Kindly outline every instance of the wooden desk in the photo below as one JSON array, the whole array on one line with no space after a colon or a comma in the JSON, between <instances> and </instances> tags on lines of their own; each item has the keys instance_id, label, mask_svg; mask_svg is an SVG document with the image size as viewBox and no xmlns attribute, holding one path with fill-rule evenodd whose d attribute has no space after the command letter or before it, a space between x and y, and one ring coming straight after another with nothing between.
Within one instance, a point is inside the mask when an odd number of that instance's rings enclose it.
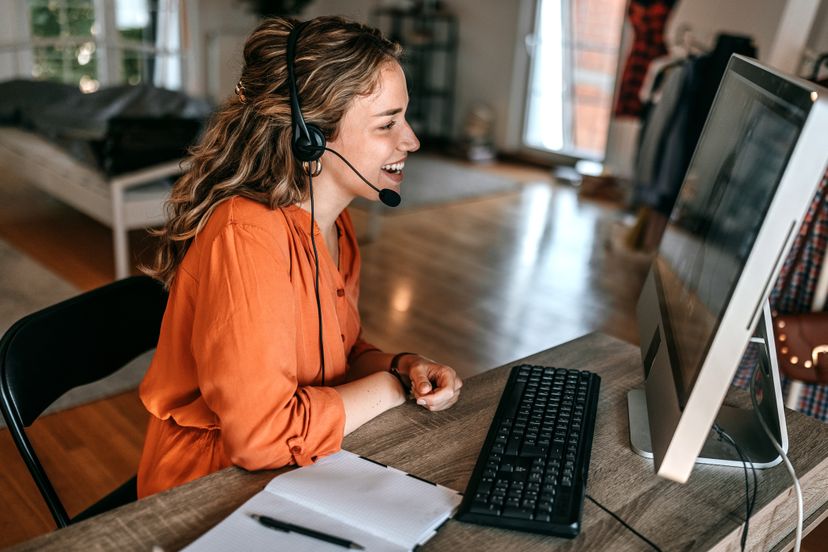
<instances>
[{"instance_id":1,"label":"wooden desk","mask_svg":"<svg viewBox=\"0 0 828 552\"><path fill-rule=\"evenodd\" d=\"M737 550L744 512L744 478L742 469L698 465L686 486L655 478L652 463L630 451L625 391L643 383L638 348L601 334L592 334L524 359L530 362L592 370L603 377L587 492L665 550ZM381 416L344 439L344 448L462 491L466 485L512 364L479 375L465 382L462 399L452 409L434 414L408 403ZM95 548L149 551L154 543L169 551L183 547L225 517L263 487L277 472L249 473L231 467L194 482L126 506L93 519L21 544L14 550L90 550ZM422 550L533 550L554 545L563 550L644 550L646 545L595 505L585 501L581 536L571 541L449 521ZM788 412L791 458L801 480L805 500L806 532L828 515L828 426L794 412ZM759 485L756 508L751 520L748 548L779 551L792 543L796 514L794 495L788 474L781 465L771 469L758 471Z\"/></svg>"}]
</instances>

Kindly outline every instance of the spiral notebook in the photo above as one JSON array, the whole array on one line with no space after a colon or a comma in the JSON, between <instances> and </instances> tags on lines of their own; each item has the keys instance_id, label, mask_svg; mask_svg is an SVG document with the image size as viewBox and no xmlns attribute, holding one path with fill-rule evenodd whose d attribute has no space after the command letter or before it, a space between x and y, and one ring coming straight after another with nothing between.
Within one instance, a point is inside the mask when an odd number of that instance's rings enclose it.
<instances>
[{"instance_id":1,"label":"spiral notebook","mask_svg":"<svg viewBox=\"0 0 828 552\"><path fill-rule=\"evenodd\" d=\"M291 531L278 530L266 527L252 518L251 514L264 516L349 541L367 551L397 552L411 550L431 538L442 524L456 512L462 498L460 493L346 451L341 451L314 463L276 477L260 492L185 549L190 552L238 549L241 544L245 550L344 551L343 546Z\"/></svg>"}]
</instances>

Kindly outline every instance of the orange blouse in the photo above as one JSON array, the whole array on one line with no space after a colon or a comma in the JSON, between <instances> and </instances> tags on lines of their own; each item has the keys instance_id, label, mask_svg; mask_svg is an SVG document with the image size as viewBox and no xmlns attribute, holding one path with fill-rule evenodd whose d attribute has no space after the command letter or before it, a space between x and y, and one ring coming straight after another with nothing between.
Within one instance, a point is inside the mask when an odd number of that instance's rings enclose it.
<instances>
[{"instance_id":1,"label":"orange blouse","mask_svg":"<svg viewBox=\"0 0 828 552\"><path fill-rule=\"evenodd\" d=\"M310 237L310 213L296 206L273 210L252 200L236 197L220 204L191 244L173 280L156 353L140 388L141 400L152 415L138 471L138 493L141 498L234 464L250 470L277 468L289 464L306 465L341 448L345 417L342 399L331 386L344 382L348 367L358 355L376 348L362 340L358 308L360 260L352 223L346 211L338 219L339 267L332 259L317 226L314 230L319 256L325 366L325 387L321 382L314 257Z\"/></svg>"}]
</instances>

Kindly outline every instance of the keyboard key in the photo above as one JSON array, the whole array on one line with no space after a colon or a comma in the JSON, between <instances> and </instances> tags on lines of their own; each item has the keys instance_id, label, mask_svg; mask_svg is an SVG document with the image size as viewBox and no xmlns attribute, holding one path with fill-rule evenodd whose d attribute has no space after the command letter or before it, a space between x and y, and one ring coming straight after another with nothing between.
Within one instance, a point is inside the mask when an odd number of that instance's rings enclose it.
<instances>
[{"instance_id":1,"label":"keyboard key","mask_svg":"<svg viewBox=\"0 0 828 552\"><path fill-rule=\"evenodd\" d=\"M563 447L559 444L554 443L550 446L548 458L554 459L558 459L562 458Z\"/></svg>"},{"instance_id":2,"label":"keyboard key","mask_svg":"<svg viewBox=\"0 0 828 552\"><path fill-rule=\"evenodd\" d=\"M528 520L532 519L533 513L533 508L526 508L515 506L505 506L503 509L502 516L507 517Z\"/></svg>"},{"instance_id":3,"label":"keyboard key","mask_svg":"<svg viewBox=\"0 0 828 552\"><path fill-rule=\"evenodd\" d=\"M481 502L473 502L470 507L470 512L480 514L499 515L501 511L500 506L493 504L489 504Z\"/></svg>"},{"instance_id":4,"label":"keyboard key","mask_svg":"<svg viewBox=\"0 0 828 552\"><path fill-rule=\"evenodd\" d=\"M535 458L545 458L547 451L547 447L539 444L533 445L524 445L522 448L520 453L522 457Z\"/></svg>"},{"instance_id":5,"label":"keyboard key","mask_svg":"<svg viewBox=\"0 0 828 552\"><path fill-rule=\"evenodd\" d=\"M521 499L520 507L529 510L530 512L534 510L536 505L536 499L526 498Z\"/></svg>"},{"instance_id":6,"label":"keyboard key","mask_svg":"<svg viewBox=\"0 0 828 552\"><path fill-rule=\"evenodd\" d=\"M512 481L517 482L523 483L527 481L529 474L528 470L523 469L512 472L510 475Z\"/></svg>"},{"instance_id":7,"label":"keyboard key","mask_svg":"<svg viewBox=\"0 0 828 552\"><path fill-rule=\"evenodd\" d=\"M492 478L486 478L480 482L478 486L478 491L487 494L491 492L493 488L493 482Z\"/></svg>"}]
</instances>

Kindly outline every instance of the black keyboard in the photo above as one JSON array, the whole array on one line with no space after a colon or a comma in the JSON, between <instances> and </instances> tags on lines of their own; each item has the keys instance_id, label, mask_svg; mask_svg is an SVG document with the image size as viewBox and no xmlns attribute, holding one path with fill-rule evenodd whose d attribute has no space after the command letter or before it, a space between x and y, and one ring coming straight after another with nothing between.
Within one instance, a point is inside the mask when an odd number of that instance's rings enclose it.
<instances>
[{"instance_id":1,"label":"black keyboard","mask_svg":"<svg viewBox=\"0 0 828 552\"><path fill-rule=\"evenodd\" d=\"M539 366L520 365L513 368L469 482L456 518L463 521L498 527L571 538L579 534L587 479L601 377L591 372Z\"/></svg>"}]
</instances>

